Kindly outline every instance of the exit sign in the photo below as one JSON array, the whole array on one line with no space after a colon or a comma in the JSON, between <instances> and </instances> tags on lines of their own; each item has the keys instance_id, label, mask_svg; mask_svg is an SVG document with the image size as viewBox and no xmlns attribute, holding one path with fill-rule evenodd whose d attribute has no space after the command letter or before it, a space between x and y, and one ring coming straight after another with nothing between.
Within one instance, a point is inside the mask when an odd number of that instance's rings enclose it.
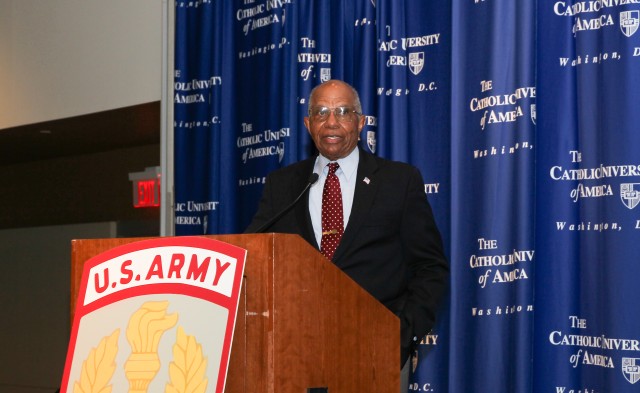
<instances>
[{"instance_id":1,"label":"exit sign","mask_svg":"<svg viewBox=\"0 0 640 393\"><path fill-rule=\"evenodd\" d=\"M133 184L133 206L137 208L152 207L160 207L160 194L161 196L160 181L160 167L147 167L144 172L129 173L129 179Z\"/></svg>"}]
</instances>

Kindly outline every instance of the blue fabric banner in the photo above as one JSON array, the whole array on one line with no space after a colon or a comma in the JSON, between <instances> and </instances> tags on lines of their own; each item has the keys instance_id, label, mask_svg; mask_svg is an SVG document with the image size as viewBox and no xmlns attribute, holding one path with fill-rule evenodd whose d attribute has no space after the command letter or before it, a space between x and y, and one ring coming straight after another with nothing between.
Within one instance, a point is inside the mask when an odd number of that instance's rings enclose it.
<instances>
[{"instance_id":1,"label":"blue fabric banner","mask_svg":"<svg viewBox=\"0 0 640 393\"><path fill-rule=\"evenodd\" d=\"M534 380L534 391L580 392L637 392L640 386L640 316L636 311L636 300L640 297L638 256L640 252L640 215L637 206L640 202L640 133L640 111L635 108L640 100L640 36L640 5L638 1L603 1L581 2L539 1L537 9L539 38L537 54L539 114L537 142L536 250L537 254L534 374L545 376Z\"/></svg>"},{"instance_id":2,"label":"blue fabric banner","mask_svg":"<svg viewBox=\"0 0 640 393\"><path fill-rule=\"evenodd\" d=\"M533 271L536 260L533 237L533 187L535 100L536 95L534 65L534 2L510 1L458 1L453 3L452 19L451 160L451 262L452 266L450 336L449 392L487 391L496 392L529 392L531 376L531 336L533 316Z\"/></svg>"},{"instance_id":3,"label":"blue fabric banner","mask_svg":"<svg viewBox=\"0 0 640 393\"><path fill-rule=\"evenodd\" d=\"M303 123L309 93L315 85L332 78L345 80L359 91L366 120L360 146L377 155L417 165L425 180L425 194L433 208L451 264L450 293L438 317L437 327L422 340L413 358L410 392L627 392L640 387L640 318L634 313L640 252L640 155L640 111L634 109L640 94L640 0L539 1L511 0L305 0L176 0L175 96L175 214L177 235L192 235L242 232L255 212L267 173L316 153Z\"/></svg>"}]
</instances>

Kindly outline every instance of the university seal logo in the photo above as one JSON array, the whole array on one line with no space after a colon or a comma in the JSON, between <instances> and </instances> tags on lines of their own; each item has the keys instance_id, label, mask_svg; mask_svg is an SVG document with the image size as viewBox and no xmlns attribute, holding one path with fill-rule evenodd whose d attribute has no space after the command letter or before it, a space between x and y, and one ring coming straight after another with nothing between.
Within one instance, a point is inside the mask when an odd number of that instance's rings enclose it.
<instances>
[{"instance_id":1,"label":"university seal logo","mask_svg":"<svg viewBox=\"0 0 640 393\"><path fill-rule=\"evenodd\" d=\"M372 153L375 153L376 149L376 135L374 131L367 131L367 145Z\"/></svg>"},{"instance_id":2,"label":"university seal logo","mask_svg":"<svg viewBox=\"0 0 640 393\"><path fill-rule=\"evenodd\" d=\"M320 71L320 80L321 82L325 82L331 79L331 68L321 68Z\"/></svg>"},{"instance_id":3,"label":"university seal logo","mask_svg":"<svg viewBox=\"0 0 640 393\"><path fill-rule=\"evenodd\" d=\"M629 382L634 385L640 378L640 358L629 358L623 357L622 360L621 370L625 378Z\"/></svg>"},{"instance_id":4,"label":"university seal logo","mask_svg":"<svg viewBox=\"0 0 640 393\"><path fill-rule=\"evenodd\" d=\"M625 36L630 37L637 31L640 24L640 11L637 10L633 11L624 11L620 13L620 28L622 32Z\"/></svg>"},{"instance_id":5,"label":"university seal logo","mask_svg":"<svg viewBox=\"0 0 640 393\"><path fill-rule=\"evenodd\" d=\"M415 52L409 54L409 68L411 72L415 75L419 74L423 68L424 64L424 52Z\"/></svg>"},{"instance_id":6,"label":"university seal logo","mask_svg":"<svg viewBox=\"0 0 640 393\"><path fill-rule=\"evenodd\" d=\"M625 206L630 209L634 209L640 202L640 183L621 183L621 199Z\"/></svg>"},{"instance_id":7,"label":"university seal logo","mask_svg":"<svg viewBox=\"0 0 640 393\"><path fill-rule=\"evenodd\" d=\"M536 116L537 118L536 109L536 104L532 104L530 105L531 113L531 119L533 124L536 125Z\"/></svg>"},{"instance_id":8,"label":"university seal logo","mask_svg":"<svg viewBox=\"0 0 640 393\"><path fill-rule=\"evenodd\" d=\"M285 152L285 146L284 142L281 142L277 145L279 146L278 153L278 162L282 162Z\"/></svg>"}]
</instances>

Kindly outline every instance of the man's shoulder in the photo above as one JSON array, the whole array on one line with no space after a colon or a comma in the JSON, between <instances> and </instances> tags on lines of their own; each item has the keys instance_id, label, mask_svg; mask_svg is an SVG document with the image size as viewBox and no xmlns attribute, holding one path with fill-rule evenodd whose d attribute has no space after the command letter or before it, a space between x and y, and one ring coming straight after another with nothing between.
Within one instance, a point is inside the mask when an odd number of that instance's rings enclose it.
<instances>
[{"instance_id":1,"label":"man's shoulder","mask_svg":"<svg viewBox=\"0 0 640 393\"><path fill-rule=\"evenodd\" d=\"M418 171L417 167L408 163L389 159L380 157L365 151L361 150L361 162L365 165L372 165L383 171L389 171L397 173L413 173Z\"/></svg>"},{"instance_id":2,"label":"man's shoulder","mask_svg":"<svg viewBox=\"0 0 640 393\"><path fill-rule=\"evenodd\" d=\"M307 177L313 167L316 157L314 156L276 169L272 171L267 175L270 177L287 177L297 175L304 176L306 173Z\"/></svg>"}]
</instances>

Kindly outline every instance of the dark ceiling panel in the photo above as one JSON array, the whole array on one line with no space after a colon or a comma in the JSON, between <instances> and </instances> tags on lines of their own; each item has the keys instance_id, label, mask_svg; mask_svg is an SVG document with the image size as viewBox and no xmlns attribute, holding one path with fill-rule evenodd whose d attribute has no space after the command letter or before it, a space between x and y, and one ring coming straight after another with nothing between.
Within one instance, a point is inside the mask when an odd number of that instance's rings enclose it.
<instances>
[{"instance_id":1,"label":"dark ceiling panel","mask_svg":"<svg viewBox=\"0 0 640 393\"><path fill-rule=\"evenodd\" d=\"M108 151L122 148L155 144L160 144L160 102L152 102L133 106L85 115L10 128L0 130L0 166L71 156Z\"/></svg>"}]
</instances>

